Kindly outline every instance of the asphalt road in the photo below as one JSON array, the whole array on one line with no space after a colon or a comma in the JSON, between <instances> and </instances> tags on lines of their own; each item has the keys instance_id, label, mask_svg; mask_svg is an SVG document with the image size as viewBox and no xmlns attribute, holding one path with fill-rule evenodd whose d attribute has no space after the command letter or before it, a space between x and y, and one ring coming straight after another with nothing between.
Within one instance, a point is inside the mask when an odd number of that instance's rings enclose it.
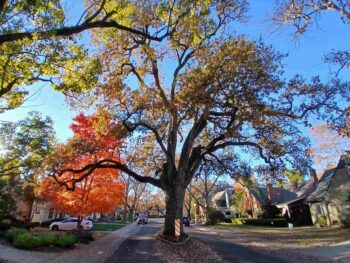
<instances>
[{"instance_id":1,"label":"asphalt road","mask_svg":"<svg viewBox=\"0 0 350 263\"><path fill-rule=\"evenodd\" d=\"M227 262L244 263L294 263L294 261L288 261L272 254L268 254L258 249L244 246L240 245L234 243L234 236L225 237L218 234L214 232L208 232L199 230L194 228L190 228L187 232L189 235L200 240L207 245Z\"/></svg>"},{"instance_id":2,"label":"asphalt road","mask_svg":"<svg viewBox=\"0 0 350 263\"><path fill-rule=\"evenodd\" d=\"M163 226L164 219L149 219L149 223L146 225L137 225L138 230L123 242L119 247L106 262L107 263L119 262L126 263L161 263L166 262L154 253L153 247L154 237L155 233ZM286 260L259 250L255 248L247 247L235 244L231 239L235 237L225 238L226 237L216 235L212 233L200 230L191 226L185 230L189 235L200 240L207 245L227 262L236 262L234 263L242 262L246 263L250 262L255 263L289 263Z\"/></svg>"},{"instance_id":3,"label":"asphalt road","mask_svg":"<svg viewBox=\"0 0 350 263\"><path fill-rule=\"evenodd\" d=\"M105 263L112 263L116 262L121 263L162 263L167 261L162 260L159 256L155 255L153 248L154 236L156 232L158 232L163 225L164 219L149 219L148 224L146 225L137 225L138 231L125 240L119 247L112 255L112 256L105 261Z\"/></svg>"}]
</instances>

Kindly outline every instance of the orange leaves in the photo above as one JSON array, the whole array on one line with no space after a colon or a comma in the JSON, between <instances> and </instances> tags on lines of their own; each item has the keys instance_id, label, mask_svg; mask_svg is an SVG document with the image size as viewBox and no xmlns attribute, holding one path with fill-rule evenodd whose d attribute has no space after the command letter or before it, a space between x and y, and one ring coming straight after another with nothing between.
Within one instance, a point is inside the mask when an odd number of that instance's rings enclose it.
<instances>
[{"instance_id":1,"label":"orange leaves","mask_svg":"<svg viewBox=\"0 0 350 263\"><path fill-rule=\"evenodd\" d=\"M53 178L47 178L44 182L42 196L52 202L54 207L59 210L75 216L86 216L95 212L105 213L114 211L117 205L122 205L125 188L124 184L119 179L120 171L108 168L98 168L87 177L75 184L75 191L69 191L59 185ZM55 154L59 160L57 172L59 173L67 169L78 169L103 159L108 159L120 161L120 156L119 149L122 143L113 136L107 132L113 124L106 118L99 119L99 116L86 116L80 113L71 125L74 135L66 144L59 145ZM81 174L66 172L58 177L60 182L71 182L80 178ZM102 122L106 124L105 126L101 125Z\"/></svg>"}]
</instances>

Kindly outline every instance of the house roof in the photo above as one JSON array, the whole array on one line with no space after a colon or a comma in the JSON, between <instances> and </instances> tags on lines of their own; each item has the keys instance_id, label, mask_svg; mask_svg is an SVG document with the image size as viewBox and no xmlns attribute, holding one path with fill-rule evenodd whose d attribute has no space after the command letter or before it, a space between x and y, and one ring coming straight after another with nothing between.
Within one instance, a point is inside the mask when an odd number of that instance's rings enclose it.
<instances>
[{"instance_id":1,"label":"house roof","mask_svg":"<svg viewBox=\"0 0 350 263\"><path fill-rule=\"evenodd\" d=\"M229 196L230 199L231 197L231 196L233 193L234 192L232 188L227 188L229 189L226 189L222 191L216 193L212 198L213 201L222 200L226 200L226 198L225 193L228 192Z\"/></svg>"},{"instance_id":2,"label":"house roof","mask_svg":"<svg viewBox=\"0 0 350 263\"><path fill-rule=\"evenodd\" d=\"M318 182L316 186L316 189L307 197L306 202L310 202L310 203L314 202L318 202L322 201L322 200L325 195L327 191L333 176L336 169L337 168L333 168L325 171L322 176Z\"/></svg>"},{"instance_id":3,"label":"house roof","mask_svg":"<svg viewBox=\"0 0 350 263\"><path fill-rule=\"evenodd\" d=\"M332 180L332 178L334 174L335 168L331 168L333 169L329 169L324 172L321 178L317 183L315 191L314 191L306 198L306 202L311 203L319 202L322 201L323 198L327 192L329 186Z\"/></svg>"},{"instance_id":4,"label":"house roof","mask_svg":"<svg viewBox=\"0 0 350 263\"><path fill-rule=\"evenodd\" d=\"M314 190L314 186L311 180L301 184L296 190L293 186L288 185L284 187L273 187L274 203L272 204L291 203L300 200L304 198L311 192ZM256 199L262 204L268 204L268 191L267 187L258 187L254 189L251 189L251 192Z\"/></svg>"}]
</instances>

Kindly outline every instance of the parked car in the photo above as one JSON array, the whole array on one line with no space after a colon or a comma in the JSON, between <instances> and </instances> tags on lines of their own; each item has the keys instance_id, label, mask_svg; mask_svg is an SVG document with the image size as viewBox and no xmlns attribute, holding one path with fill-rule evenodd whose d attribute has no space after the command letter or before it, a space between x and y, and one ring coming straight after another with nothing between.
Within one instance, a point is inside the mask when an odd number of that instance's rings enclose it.
<instances>
[{"instance_id":1,"label":"parked car","mask_svg":"<svg viewBox=\"0 0 350 263\"><path fill-rule=\"evenodd\" d=\"M190 218L188 217L183 217L183 224L187 227L191 226L190 225Z\"/></svg>"},{"instance_id":2,"label":"parked car","mask_svg":"<svg viewBox=\"0 0 350 263\"><path fill-rule=\"evenodd\" d=\"M148 218L145 216L139 216L137 219L137 224L147 224L148 222Z\"/></svg>"},{"instance_id":3,"label":"parked car","mask_svg":"<svg viewBox=\"0 0 350 263\"><path fill-rule=\"evenodd\" d=\"M78 219L76 218L68 218L60 222L55 222L50 225L50 229L54 231L63 230L73 230L77 229ZM84 219L83 219L80 225L80 228L85 230L92 229L93 225L92 221Z\"/></svg>"}]
</instances>

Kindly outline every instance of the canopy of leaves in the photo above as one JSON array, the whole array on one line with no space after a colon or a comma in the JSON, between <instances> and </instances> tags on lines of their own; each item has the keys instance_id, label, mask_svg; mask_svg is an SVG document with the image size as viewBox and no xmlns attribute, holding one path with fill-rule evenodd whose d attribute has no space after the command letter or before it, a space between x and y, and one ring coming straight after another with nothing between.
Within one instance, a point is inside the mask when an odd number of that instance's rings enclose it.
<instances>
[{"instance_id":1,"label":"canopy of leaves","mask_svg":"<svg viewBox=\"0 0 350 263\"><path fill-rule=\"evenodd\" d=\"M2 179L7 178L10 183L18 183L18 181L22 179L30 181L34 180L34 178L37 172L47 155L51 153L55 144L55 132L53 128L53 121L48 117L44 118L37 112L30 112L28 116L24 119L14 123L10 122L3 123L0 128L0 140L1 144L0 159L0 176Z\"/></svg>"},{"instance_id":2,"label":"canopy of leaves","mask_svg":"<svg viewBox=\"0 0 350 263\"><path fill-rule=\"evenodd\" d=\"M286 169L285 174L288 179L290 184L295 186L304 181L304 176L299 171L295 170L287 170Z\"/></svg>"},{"instance_id":3,"label":"canopy of leaves","mask_svg":"<svg viewBox=\"0 0 350 263\"><path fill-rule=\"evenodd\" d=\"M9 215L15 207L15 198L19 196L25 201L30 202L34 200L38 187L37 183L39 181L41 165L45 159L51 152L55 144L55 133L53 129L53 122L49 117L43 118L38 112L31 112L26 118L15 123L9 122L3 123L0 128L0 204L0 215Z\"/></svg>"},{"instance_id":4,"label":"canopy of leaves","mask_svg":"<svg viewBox=\"0 0 350 263\"><path fill-rule=\"evenodd\" d=\"M119 149L122 143L113 135L106 133L104 127L111 128L112 124L106 119L98 118L94 116L86 116L81 114L74 118L71 128L75 135L65 144L59 145L56 151L47 161L48 167L51 167L54 177L48 177L44 182L42 196L50 200L56 209L78 216L85 216L95 212L113 212L117 206L123 203L123 198L125 189L123 184L119 178L119 172L114 169L96 169L91 175L76 183L72 189L66 189L56 182L58 177L61 183L66 182L69 186L79 175L69 172L70 169L79 169L84 166L91 163L97 162L101 159L106 159L115 160L121 162Z\"/></svg>"},{"instance_id":5,"label":"canopy of leaves","mask_svg":"<svg viewBox=\"0 0 350 263\"><path fill-rule=\"evenodd\" d=\"M77 44L76 38L58 38L54 37L56 30L62 27L65 19L61 1L54 0L36 1L37 0L26 1L22 0L10 1L5 0L0 7L0 36L6 40L10 40L12 34L30 33L32 37L24 37L17 40L0 43L0 112L8 109L12 109L22 104L25 100L28 93L27 86L39 81L49 82L53 88L62 91L72 90L75 91L83 91L89 89L96 83L99 72L99 62L92 56L87 57L87 49L83 46ZM52 32L43 36L38 31Z\"/></svg>"},{"instance_id":6,"label":"canopy of leaves","mask_svg":"<svg viewBox=\"0 0 350 263\"><path fill-rule=\"evenodd\" d=\"M110 113L115 122L119 124L113 131L118 135L129 135L126 147L130 148L125 159L125 166L107 161L99 163L100 167L116 167L143 182L149 182L163 189L173 181L172 175L179 173L187 175L177 181L189 183L205 156L214 155L227 147L239 147L248 154L260 158L275 170L284 171L286 162L297 169L305 168L308 164L307 148L309 143L302 135L299 125L308 125L311 116L333 121L342 108L337 102L340 96L349 91L349 85L336 79L324 85L317 76L307 82L300 74L289 80L283 78L282 55L260 41L251 41L243 37L232 37L228 32L234 21L245 21L246 1L236 1L163 1L116 2L105 7L114 10L117 5L124 14L125 24L144 29L146 33L157 32L173 32L160 42L138 35L131 35L126 32L107 29L103 31L95 30L92 37L98 47L103 67L104 78L94 91L86 97L79 98L80 102L94 102L98 110ZM160 180L139 173L144 169L148 172L153 171ZM90 166L84 170L84 176L88 175L94 167Z\"/></svg>"}]
</instances>

